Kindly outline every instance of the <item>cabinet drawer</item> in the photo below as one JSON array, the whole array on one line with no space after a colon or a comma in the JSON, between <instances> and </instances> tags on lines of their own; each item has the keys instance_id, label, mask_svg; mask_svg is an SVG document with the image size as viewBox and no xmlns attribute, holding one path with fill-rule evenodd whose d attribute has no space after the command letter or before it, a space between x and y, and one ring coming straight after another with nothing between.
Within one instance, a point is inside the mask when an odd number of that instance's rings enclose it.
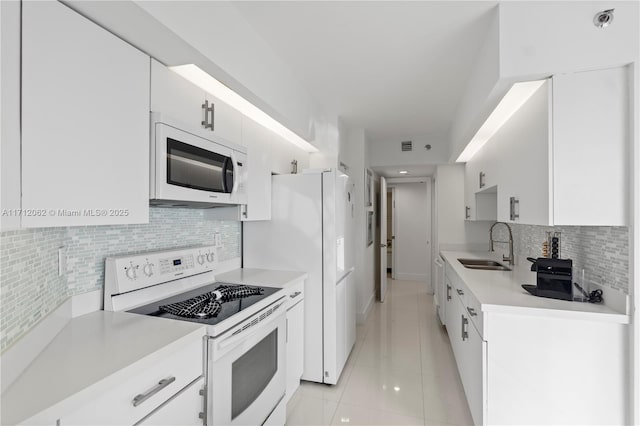
<instances>
[{"instance_id":1,"label":"cabinet drawer","mask_svg":"<svg viewBox=\"0 0 640 426\"><path fill-rule=\"evenodd\" d=\"M202 339L198 338L163 358L149 362L144 365L128 379L114 387L109 391L94 399L89 401L79 409L64 416L60 420L60 425L116 425L133 424L140 420L194 380L203 374L203 344Z\"/></svg>"},{"instance_id":2,"label":"cabinet drawer","mask_svg":"<svg viewBox=\"0 0 640 426\"><path fill-rule=\"evenodd\" d=\"M466 290L465 295L464 305L468 315L477 330L482 338L484 334L483 329L483 315L480 304L472 293Z\"/></svg>"}]
</instances>

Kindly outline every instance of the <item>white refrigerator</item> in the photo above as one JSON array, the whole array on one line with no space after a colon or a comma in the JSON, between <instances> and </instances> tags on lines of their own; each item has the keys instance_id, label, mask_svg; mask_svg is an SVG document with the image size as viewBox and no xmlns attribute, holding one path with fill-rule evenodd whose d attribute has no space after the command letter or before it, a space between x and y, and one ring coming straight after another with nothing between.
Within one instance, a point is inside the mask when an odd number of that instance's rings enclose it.
<instances>
[{"instance_id":1,"label":"white refrigerator","mask_svg":"<svg viewBox=\"0 0 640 426\"><path fill-rule=\"evenodd\" d=\"M271 221L243 222L243 267L302 271L307 272L309 276L305 283L304 314L304 365L303 380L331 384L336 384L355 342L356 334L356 293L353 269L354 249L352 236L354 228L353 186L348 176L338 170L309 170L300 174L272 176L272 217Z\"/></svg>"}]
</instances>

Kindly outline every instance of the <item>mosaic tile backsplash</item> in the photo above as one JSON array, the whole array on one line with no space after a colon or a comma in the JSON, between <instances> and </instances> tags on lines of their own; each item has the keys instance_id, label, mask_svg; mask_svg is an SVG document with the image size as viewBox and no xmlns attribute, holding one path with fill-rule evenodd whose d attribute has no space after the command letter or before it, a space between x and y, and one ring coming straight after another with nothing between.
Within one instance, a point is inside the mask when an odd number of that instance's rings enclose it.
<instances>
[{"instance_id":1,"label":"mosaic tile backsplash","mask_svg":"<svg viewBox=\"0 0 640 426\"><path fill-rule=\"evenodd\" d=\"M522 262L527 256L534 257L542 257L542 244L546 239L546 231L561 232L561 258L571 258L575 265L584 270L585 274L585 281L614 289L629 295L629 232L627 227L558 226L554 227L512 224L515 256ZM501 240L507 240L506 229L500 225L500 231L494 235ZM496 244L496 251L507 249L501 244Z\"/></svg>"},{"instance_id":2,"label":"mosaic tile backsplash","mask_svg":"<svg viewBox=\"0 0 640 426\"><path fill-rule=\"evenodd\" d=\"M0 352L2 352L37 323L43 317L54 310L70 296L102 289L104 281L104 261L107 256L136 252L167 249L202 244L213 244L214 232L221 232L223 248L219 251L219 260L228 260L241 255L240 222L210 219L206 210L162 208L150 208L150 219L148 224L56 228L44 228L3 232L0 237ZM66 273L58 277L58 250L61 246L67 262Z\"/></svg>"}]
</instances>

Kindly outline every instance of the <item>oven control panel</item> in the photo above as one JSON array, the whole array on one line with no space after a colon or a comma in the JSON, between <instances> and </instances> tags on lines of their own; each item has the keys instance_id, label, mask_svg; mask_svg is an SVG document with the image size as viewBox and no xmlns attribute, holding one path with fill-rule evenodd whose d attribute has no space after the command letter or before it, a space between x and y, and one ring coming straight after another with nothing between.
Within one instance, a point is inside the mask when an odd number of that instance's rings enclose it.
<instances>
[{"instance_id":1,"label":"oven control panel","mask_svg":"<svg viewBox=\"0 0 640 426\"><path fill-rule=\"evenodd\" d=\"M119 294L141 289L173 280L216 270L218 261L217 249L216 245L205 245L185 248L111 257L107 258L105 264L105 293L114 294Z\"/></svg>"}]
</instances>

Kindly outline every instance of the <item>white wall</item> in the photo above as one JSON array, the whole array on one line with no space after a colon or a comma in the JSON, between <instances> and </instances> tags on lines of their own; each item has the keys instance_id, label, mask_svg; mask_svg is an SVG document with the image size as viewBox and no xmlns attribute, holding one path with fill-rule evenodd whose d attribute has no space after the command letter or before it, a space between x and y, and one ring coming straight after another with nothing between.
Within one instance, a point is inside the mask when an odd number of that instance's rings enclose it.
<instances>
[{"instance_id":1,"label":"white wall","mask_svg":"<svg viewBox=\"0 0 640 426\"><path fill-rule=\"evenodd\" d=\"M425 179L425 182L407 183L392 183L395 188L396 238L394 242L395 256L395 277L399 280L409 280L425 282L430 282L429 276L431 260L430 247L431 204L430 181Z\"/></svg>"},{"instance_id":2,"label":"white wall","mask_svg":"<svg viewBox=\"0 0 640 426\"><path fill-rule=\"evenodd\" d=\"M369 143L369 162L371 167L380 166L402 166L432 164L444 163L448 161L449 152L449 148L446 135L434 136L429 136L404 139L413 141L413 150L409 152L405 152L401 151L401 144L402 140L392 141L377 141ZM429 151L424 148L428 143L433 147Z\"/></svg>"},{"instance_id":3,"label":"white wall","mask_svg":"<svg viewBox=\"0 0 640 426\"><path fill-rule=\"evenodd\" d=\"M454 161L514 81L537 79L555 74L618 66L638 61L640 57L640 47L639 2L569 1L561 2L541 1L515 2L501 2L474 65L474 70L458 108L450 131L451 151L450 159ZM615 7L613 23L604 30L596 28L591 21L597 12Z\"/></svg>"},{"instance_id":4,"label":"white wall","mask_svg":"<svg viewBox=\"0 0 640 426\"><path fill-rule=\"evenodd\" d=\"M357 321L363 324L375 301L375 291L373 246L366 246L366 213L364 205L365 201L365 185L366 151L367 147L365 134L362 128L349 128L340 122L340 145L339 149L340 155L339 161L343 163L348 167L347 172L355 186L355 228L353 232L355 268L354 275L354 281L357 287Z\"/></svg>"},{"instance_id":5,"label":"white wall","mask_svg":"<svg viewBox=\"0 0 640 426\"><path fill-rule=\"evenodd\" d=\"M499 78L500 53L499 49L500 31L499 27L500 21L498 16L500 9L496 7L482 46L478 51L474 66L474 70L469 79L463 96L456 109L455 115L449 133L450 144L449 149L450 161L454 161L501 98L494 89Z\"/></svg>"},{"instance_id":6,"label":"white wall","mask_svg":"<svg viewBox=\"0 0 640 426\"><path fill-rule=\"evenodd\" d=\"M513 76L546 75L553 73L572 72L623 65L638 60L640 45L639 2L635 1L583 1L579 2L565 1L529 1L527 2L501 2L500 7L500 73L502 78ZM614 8L614 19L610 26L604 29L596 28L592 22L596 12Z\"/></svg>"}]
</instances>

